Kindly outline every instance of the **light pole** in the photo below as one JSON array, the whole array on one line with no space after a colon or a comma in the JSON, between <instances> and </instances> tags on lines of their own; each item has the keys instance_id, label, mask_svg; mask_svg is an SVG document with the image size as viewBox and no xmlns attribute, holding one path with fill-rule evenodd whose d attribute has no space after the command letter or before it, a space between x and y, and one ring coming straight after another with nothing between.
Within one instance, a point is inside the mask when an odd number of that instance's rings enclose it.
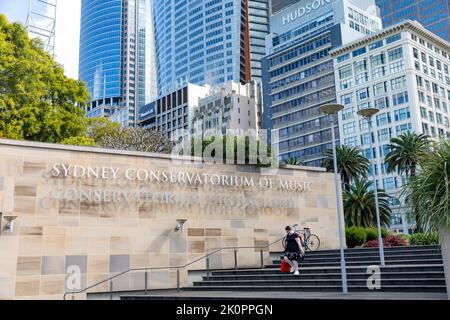
<instances>
[{"instance_id":1,"label":"light pole","mask_svg":"<svg viewBox=\"0 0 450 320\"><path fill-rule=\"evenodd\" d=\"M342 289L344 294L348 293L347 282L346 265L344 251L345 244L344 243L343 227L341 213L341 204L339 186L339 175L337 165L336 145L335 130L335 118L339 111L343 110L344 106L337 104L329 104L323 106L319 109L321 113L328 115L330 117L332 134L333 156L334 165L335 185L336 198L338 221L339 234L340 248L340 263L341 267Z\"/></svg>"},{"instance_id":2,"label":"light pole","mask_svg":"<svg viewBox=\"0 0 450 320\"><path fill-rule=\"evenodd\" d=\"M373 154L372 126L372 117L380 111L376 108L369 108L358 111L358 115L359 115L367 120L369 128L369 133L370 145L372 157L371 161L373 178L375 203L377 223L378 233L378 245L379 249L380 261L381 266L385 266L384 249L384 245L382 240L381 227L379 206L378 195L378 189L375 168L375 158Z\"/></svg>"}]
</instances>

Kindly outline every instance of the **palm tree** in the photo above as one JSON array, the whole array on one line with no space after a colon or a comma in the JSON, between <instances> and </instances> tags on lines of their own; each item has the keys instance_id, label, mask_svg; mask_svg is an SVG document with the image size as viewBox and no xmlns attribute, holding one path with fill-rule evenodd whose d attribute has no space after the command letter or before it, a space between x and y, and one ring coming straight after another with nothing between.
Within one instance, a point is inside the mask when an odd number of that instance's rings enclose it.
<instances>
[{"instance_id":1,"label":"palm tree","mask_svg":"<svg viewBox=\"0 0 450 320\"><path fill-rule=\"evenodd\" d=\"M344 191L343 196L345 220L347 227L355 226L366 227L376 227L377 225L374 191L370 189L372 182L362 180L358 178L355 178L350 186L350 189ZM392 212L388 201L390 197L386 194L384 190L379 189L378 192L380 216L380 222L385 226L389 225L391 214Z\"/></svg>"},{"instance_id":2,"label":"palm tree","mask_svg":"<svg viewBox=\"0 0 450 320\"><path fill-rule=\"evenodd\" d=\"M421 134L407 132L407 133L391 139L389 146L390 151L386 156L385 161L388 166L387 168L388 174L397 170L400 175L405 173L407 177L414 177L416 174L417 166L420 160L427 152L429 148L430 141L428 136Z\"/></svg>"},{"instance_id":3,"label":"palm tree","mask_svg":"<svg viewBox=\"0 0 450 320\"><path fill-rule=\"evenodd\" d=\"M370 164L369 160L364 156L359 148L354 147L345 145L341 145L336 148L337 161L338 171L341 175L344 188L347 192L350 188L350 184L352 180L357 177L366 178L369 170ZM324 165L328 171L332 172L334 171L333 150L326 150L325 156Z\"/></svg>"},{"instance_id":4,"label":"palm tree","mask_svg":"<svg viewBox=\"0 0 450 320\"><path fill-rule=\"evenodd\" d=\"M415 178L410 181L405 190L410 204L415 214L418 226L425 231L440 231L443 229L450 230L450 141L440 141L433 150L422 157L420 164L421 168L420 172Z\"/></svg>"},{"instance_id":5,"label":"palm tree","mask_svg":"<svg viewBox=\"0 0 450 320\"><path fill-rule=\"evenodd\" d=\"M289 158L283 161L283 163L287 165L300 166L301 166L305 165L305 162L299 158Z\"/></svg>"},{"instance_id":6,"label":"palm tree","mask_svg":"<svg viewBox=\"0 0 450 320\"><path fill-rule=\"evenodd\" d=\"M450 279L450 179L450 142L448 141L442 141L434 146L432 151L425 155L421 160L420 165L421 169L417 176L411 180L407 187L410 202L416 214L418 225L428 232L438 231L443 259L444 272L447 279ZM447 281L447 287L448 297L450 300L450 283Z\"/></svg>"}]
</instances>

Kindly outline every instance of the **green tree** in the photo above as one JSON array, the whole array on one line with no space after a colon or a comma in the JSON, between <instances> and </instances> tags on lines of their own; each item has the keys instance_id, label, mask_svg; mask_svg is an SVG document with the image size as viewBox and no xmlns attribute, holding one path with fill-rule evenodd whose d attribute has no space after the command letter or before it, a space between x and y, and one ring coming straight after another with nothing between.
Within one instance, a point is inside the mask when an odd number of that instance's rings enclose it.
<instances>
[{"instance_id":1,"label":"green tree","mask_svg":"<svg viewBox=\"0 0 450 320\"><path fill-rule=\"evenodd\" d=\"M353 179L358 178L366 178L369 170L370 164L369 160L364 156L359 148L354 147L345 145L341 145L336 148L337 161L338 171L340 173L344 187L344 190L350 190L350 185ZM324 167L330 172L334 171L333 150L327 150L325 154Z\"/></svg>"},{"instance_id":2,"label":"green tree","mask_svg":"<svg viewBox=\"0 0 450 320\"><path fill-rule=\"evenodd\" d=\"M61 144L69 145L82 146L96 146L95 141L91 138L86 137L82 136L76 136L78 137L73 137L67 138L62 141L61 140Z\"/></svg>"},{"instance_id":3,"label":"green tree","mask_svg":"<svg viewBox=\"0 0 450 320\"><path fill-rule=\"evenodd\" d=\"M255 138L250 136L216 135L199 138L196 137L191 140L191 156L201 156L197 154L196 145L201 142L202 146L202 158L211 160L216 157L216 152L217 150L212 147L218 147L221 145L223 155L217 159L221 159L226 164L227 158L231 159L232 157L234 163L245 164L254 164L263 167L267 167L276 162L270 146ZM241 153L243 149L243 155Z\"/></svg>"},{"instance_id":4,"label":"green tree","mask_svg":"<svg viewBox=\"0 0 450 320\"><path fill-rule=\"evenodd\" d=\"M350 186L349 190L345 190L343 194L344 211L346 226L349 227L353 226L362 227L376 227L377 225L374 191L370 189L372 182L362 180L358 178L355 178ZM380 223L385 226L389 225L391 215L391 211L388 199L390 198L383 189L379 189L378 192L380 215Z\"/></svg>"},{"instance_id":5,"label":"green tree","mask_svg":"<svg viewBox=\"0 0 450 320\"><path fill-rule=\"evenodd\" d=\"M83 136L87 127L87 121L83 108L90 98L84 83L66 77L63 70L43 48L42 42L37 39L30 39L24 26L18 23L9 23L4 15L0 15L0 135L5 138L49 142L60 142L67 138L75 136Z\"/></svg>"},{"instance_id":6,"label":"green tree","mask_svg":"<svg viewBox=\"0 0 450 320\"><path fill-rule=\"evenodd\" d=\"M97 143L101 142L106 136L113 136L120 131L121 127L119 123L112 122L107 118L101 118L95 117L97 118L92 118L88 119L88 123L87 136L92 139Z\"/></svg>"},{"instance_id":7,"label":"green tree","mask_svg":"<svg viewBox=\"0 0 450 320\"><path fill-rule=\"evenodd\" d=\"M430 141L427 135L408 132L400 136L391 139L389 146L390 151L386 156L385 161L387 164L387 171L390 173L396 171L400 174L405 173L407 177L413 177L416 175L417 167L422 157L428 153Z\"/></svg>"},{"instance_id":8,"label":"green tree","mask_svg":"<svg viewBox=\"0 0 450 320\"><path fill-rule=\"evenodd\" d=\"M438 231L442 229L450 229L450 141L441 141L429 152L423 155L420 161L421 172L415 178L410 181L406 187L407 196L409 203L413 209L419 229L429 232Z\"/></svg>"}]
</instances>

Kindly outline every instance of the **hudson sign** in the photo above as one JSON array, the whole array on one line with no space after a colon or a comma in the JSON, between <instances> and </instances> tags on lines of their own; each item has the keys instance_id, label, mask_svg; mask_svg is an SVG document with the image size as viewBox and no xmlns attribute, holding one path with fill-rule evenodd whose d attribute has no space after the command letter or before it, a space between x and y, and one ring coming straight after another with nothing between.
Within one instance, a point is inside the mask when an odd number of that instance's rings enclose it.
<instances>
[{"instance_id":1,"label":"hudson sign","mask_svg":"<svg viewBox=\"0 0 450 320\"><path fill-rule=\"evenodd\" d=\"M285 25L297 19L301 18L310 13L324 6L333 2L335 1L333 0L315 0L313 1L307 2L306 4L302 5L299 6L301 7L297 7L293 10L292 10L283 16L283 25Z\"/></svg>"}]
</instances>

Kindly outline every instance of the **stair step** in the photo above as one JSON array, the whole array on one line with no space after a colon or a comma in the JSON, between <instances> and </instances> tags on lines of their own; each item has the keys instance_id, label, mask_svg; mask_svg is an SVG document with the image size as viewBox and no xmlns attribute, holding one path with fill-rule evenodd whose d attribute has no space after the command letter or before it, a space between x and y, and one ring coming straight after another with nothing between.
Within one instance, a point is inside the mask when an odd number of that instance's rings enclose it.
<instances>
[{"instance_id":1,"label":"stair step","mask_svg":"<svg viewBox=\"0 0 450 320\"><path fill-rule=\"evenodd\" d=\"M272 274L262 275L258 274L238 275L230 275L210 276L210 280L234 280L239 281L249 279L262 279L260 278L271 280L269 279L275 280L277 279L282 280L293 276L289 273L283 273L279 272L278 274ZM394 272L388 273L386 272L381 275L382 279L409 278L418 278L416 279L424 278L431 279L440 278L444 278L444 272L438 271L433 271L431 272ZM307 277L310 279L325 279L323 278L330 279L334 278L341 279L341 273L305 273L300 270L300 277ZM347 276L348 279L367 279L368 276L367 273L348 273ZM204 275L202 278L205 280L208 278Z\"/></svg>"},{"instance_id":2,"label":"stair step","mask_svg":"<svg viewBox=\"0 0 450 320\"><path fill-rule=\"evenodd\" d=\"M382 273L394 272L417 271L415 272L436 271L443 272L444 270L442 264L437 264L433 265L429 264L430 265L388 265L381 268ZM258 269L236 270L230 270L212 271L212 275L240 275L251 274L280 274L279 268L268 268L264 269ZM305 273L333 273L340 272L340 266L330 267L308 267L300 266L300 272ZM347 273L364 273L367 271L367 267L353 266L346 266Z\"/></svg>"},{"instance_id":3,"label":"stair step","mask_svg":"<svg viewBox=\"0 0 450 320\"><path fill-rule=\"evenodd\" d=\"M425 260L385 260L386 264L390 265L403 264L441 264L443 259L427 259ZM367 260L368 259L360 261L346 261L346 265L351 266L360 266L379 265L379 259ZM340 261L332 262L316 262L302 261L299 265L306 266L312 266L310 267L317 266L317 267L324 266L340 266ZM267 268L280 268L280 263L276 264L266 265Z\"/></svg>"},{"instance_id":4,"label":"stair step","mask_svg":"<svg viewBox=\"0 0 450 320\"><path fill-rule=\"evenodd\" d=\"M302 286L303 285L338 285L341 283L341 279L314 279L304 278L300 276L291 276L290 279L276 280L271 280L265 279L261 280L257 279L251 280L240 280L236 281L230 280L214 280L194 282L194 286L221 286L228 285L226 286L235 285L254 285L270 287L277 286L282 284L291 286L292 285ZM398 285L400 286L404 284L411 285L445 285L445 278L427 279L406 278L400 279L387 279L381 278L381 285L385 284L388 285ZM367 284L367 278L365 279L348 279L348 285L363 285Z\"/></svg>"},{"instance_id":5,"label":"stair step","mask_svg":"<svg viewBox=\"0 0 450 320\"><path fill-rule=\"evenodd\" d=\"M438 245L434 245L432 246L416 246L396 247L384 248L384 252L387 253L401 251L427 250L441 250L441 247ZM344 252L347 253L352 254L365 253L373 251L374 252L378 252L379 248L354 248L350 249L345 249ZM307 254L309 254L338 253L339 255L339 250L337 249L326 249L328 250L308 251ZM277 252L278 251L274 251L271 253L282 253L281 251Z\"/></svg>"},{"instance_id":6,"label":"stair step","mask_svg":"<svg viewBox=\"0 0 450 320\"><path fill-rule=\"evenodd\" d=\"M412 260L425 259L423 260L432 259L442 259L442 254L423 254L417 255L413 254L403 255L385 255L385 261L396 260ZM303 262L329 262L340 261L340 255L338 255L327 257L322 257L310 256L306 255ZM351 256L349 255L345 256L346 261L373 260L379 260L379 254L370 254L372 255ZM281 263L281 258L273 260L276 264Z\"/></svg>"},{"instance_id":7,"label":"stair step","mask_svg":"<svg viewBox=\"0 0 450 320\"><path fill-rule=\"evenodd\" d=\"M446 293L446 287L439 285L422 285L418 286L410 285L405 285L403 286L382 286L380 290L376 290L378 292L434 292ZM304 286L300 287L286 286L277 286L269 287L271 291L316 292L339 292L343 290L340 285L328 285L326 286ZM268 290L267 286L222 286L206 287L200 286L184 288L183 291L266 291ZM348 288L349 292L373 292L374 290L370 290L365 286L349 286Z\"/></svg>"}]
</instances>

